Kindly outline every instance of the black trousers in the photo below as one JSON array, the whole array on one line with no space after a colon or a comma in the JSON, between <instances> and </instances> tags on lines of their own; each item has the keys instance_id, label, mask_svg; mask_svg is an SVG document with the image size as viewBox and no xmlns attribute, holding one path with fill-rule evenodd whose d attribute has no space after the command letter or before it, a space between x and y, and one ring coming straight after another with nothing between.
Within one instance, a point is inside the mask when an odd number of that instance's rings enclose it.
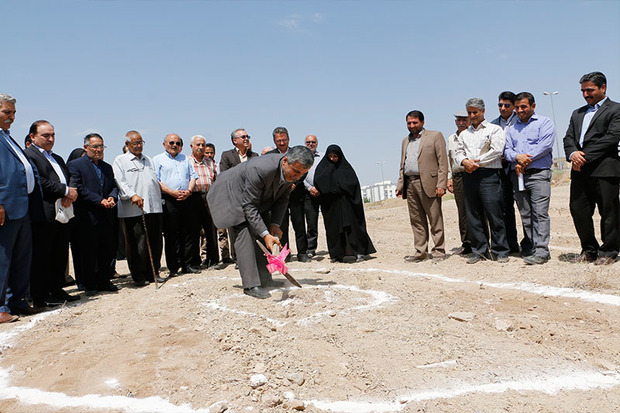
<instances>
[{"instance_id":1,"label":"black trousers","mask_svg":"<svg viewBox=\"0 0 620 413\"><path fill-rule=\"evenodd\" d=\"M219 263L219 250L217 229L214 224L212 218L206 198L207 193L198 192L194 192L191 197L193 215L192 234L192 265L197 266L201 264L200 252L201 238L201 234L205 237L206 243L206 259L210 266Z\"/></svg>"},{"instance_id":2,"label":"black trousers","mask_svg":"<svg viewBox=\"0 0 620 413\"><path fill-rule=\"evenodd\" d=\"M506 239L503 211L503 196L500 178L500 171L496 169L479 168L472 173L465 173L463 179L468 223L472 249L474 253L484 256L488 256L489 248L489 241L485 228L486 224L485 215L490 229L490 236L491 252L497 257L503 257L509 255L509 249Z\"/></svg>"},{"instance_id":3,"label":"black trousers","mask_svg":"<svg viewBox=\"0 0 620 413\"><path fill-rule=\"evenodd\" d=\"M620 178L615 178L576 177L571 179L570 196L570 209L574 224L581 242L582 252L594 257L599 256L617 257L620 246L620 211L619 190ZM601 233L602 243L600 247L595 235L593 217L595 207L598 207L601 218Z\"/></svg>"},{"instance_id":4,"label":"black trousers","mask_svg":"<svg viewBox=\"0 0 620 413\"><path fill-rule=\"evenodd\" d=\"M306 230L305 203L305 199L302 195L302 197L289 198L290 219L295 233L296 246L298 254L306 254L308 249L308 243Z\"/></svg>"},{"instance_id":5,"label":"black trousers","mask_svg":"<svg viewBox=\"0 0 620 413\"><path fill-rule=\"evenodd\" d=\"M108 219L102 219L94 226L88 216L76 217L75 224L78 228L79 255L78 259L81 276L83 282L86 290L95 290L100 286L108 284L110 279L114 274L114 262L117 248L118 234L118 224L117 219L110 214Z\"/></svg>"},{"instance_id":6,"label":"black trousers","mask_svg":"<svg viewBox=\"0 0 620 413\"><path fill-rule=\"evenodd\" d=\"M307 251L315 253L318 245L318 225L319 211L320 205L318 197L314 197L307 193L304 200L304 205L306 217L307 231Z\"/></svg>"},{"instance_id":7,"label":"black trousers","mask_svg":"<svg viewBox=\"0 0 620 413\"><path fill-rule=\"evenodd\" d=\"M44 300L48 295L56 292L64 287L65 277L65 272L68 261L69 237L69 227L71 223L63 224L54 220L54 222L33 222L32 227L32 243L33 251L30 278L30 290L33 300Z\"/></svg>"},{"instance_id":8,"label":"black trousers","mask_svg":"<svg viewBox=\"0 0 620 413\"><path fill-rule=\"evenodd\" d=\"M134 282L153 281L153 271L158 274L161 264L161 257L163 244L162 237L162 214L145 214L143 223L142 216L125 218L121 219L124 235L126 255L130 272ZM147 233L153 261L152 267L147 244ZM145 222L146 224L146 234L145 231Z\"/></svg>"},{"instance_id":9,"label":"black trousers","mask_svg":"<svg viewBox=\"0 0 620 413\"><path fill-rule=\"evenodd\" d=\"M163 209L163 229L165 240L165 256L168 269L172 272L177 272L180 268L185 269L192 265L192 251L195 249L192 237L192 218L191 197L182 201L178 201L174 198L165 194L161 194L164 200Z\"/></svg>"}]
</instances>

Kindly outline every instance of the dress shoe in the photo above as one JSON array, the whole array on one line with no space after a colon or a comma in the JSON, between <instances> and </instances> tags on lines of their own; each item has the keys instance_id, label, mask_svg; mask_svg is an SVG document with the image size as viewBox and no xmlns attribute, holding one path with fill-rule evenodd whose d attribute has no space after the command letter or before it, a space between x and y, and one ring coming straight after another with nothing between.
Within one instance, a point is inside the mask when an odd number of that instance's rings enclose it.
<instances>
[{"instance_id":1,"label":"dress shoe","mask_svg":"<svg viewBox=\"0 0 620 413\"><path fill-rule=\"evenodd\" d=\"M499 256L495 258L495 261L499 263L506 263L510 261L509 257L507 256Z\"/></svg>"},{"instance_id":2,"label":"dress shoe","mask_svg":"<svg viewBox=\"0 0 620 413\"><path fill-rule=\"evenodd\" d=\"M101 285L99 285L97 289L99 291L116 292L120 289L117 286L110 282L109 283Z\"/></svg>"},{"instance_id":3,"label":"dress shoe","mask_svg":"<svg viewBox=\"0 0 620 413\"><path fill-rule=\"evenodd\" d=\"M316 252L312 250L313 251L308 251L307 254L308 257L311 258L315 257L316 256Z\"/></svg>"},{"instance_id":4,"label":"dress shoe","mask_svg":"<svg viewBox=\"0 0 620 413\"><path fill-rule=\"evenodd\" d=\"M54 307L61 304L51 304L43 300L33 300L33 307L35 308L39 308L44 309L48 307Z\"/></svg>"},{"instance_id":5,"label":"dress shoe","mask_svg":"<svg viewBox=\"0 0 620 413\"><path fill-rule=\"evenodd\" d=\"M79 295L72 295L68 294L65 290L59 289L50 295L54 298L63 300L67 302L72 302L81 300Z\"/></svg>"},{"instance_id":6,"label":"dress shoe","mask_svg":"<svg viewBox=\"0 0 620 413\"><path fill-rule=\"evenodd\" d=\"M588 263L593 262L597 260L597 256L588 254L584 252L575 258L573 262L578 263Z\"/></svg>"},{"instance_id":7,"label":"dress shoe","mask_svg":"<svg viewBox=\"0 0 620 413\"><path fill-rule=\"evenodd\" d=\"M526 264L531 265L541 265L546 263L549 259L549 257L545 257L533 255L531 255L523 258L523 260Z\"/></svg>"},{"instance_id":8,"label":"dress shoe","mask_svg":"<svg viewBox=\"0 0 620 413\"><path fill-rule=\"evenodd\" d=\"M409 255L404 257L404 260L405 262L409 262L416 263L424 261L428 259L428 255L426 254L422 254L424 255Z\"/></svg>"},{"instance_id":9,"label":"dress shoe","mask_svg":"<svg viewBox=\"0 0 620 413\"><path fill-rule=\"evenodd\" d=\"M222 258L222 263L229 264L231 264L235 262L233 259L229 258L224 258L223 260Z\"/></svg>"},{"instance_id":10,"label":"dress shoe","mask_svg":"<svg viewBox=\"0 0 620 413\"><path fill-rule=\"evenodd\" d=\"M487 258L479 254L475 253L473 253L473 255L465 262L468 264L475 264L481 261L483 261L487 259Z\"/></svg>"},{"instance_id":11,"label":"dress shoe","mask_svg":"<svg viewBox=\"0 0 620 413\"><path fill-rule=\"evenodd\" d=\"M146 286L150 284L150 282L145 280L140 280L142 281L136 281L135 284L138 287L142 287Z\"/></svg>"},{"instance_id":12,"label":"dress shoe","mask_svg":"<svg viewBox=\"0 0 620 413\"><path fill-rule=\"evenodd\" d=\"M307 253L301 253L303 254L298 254L297 258L299 262L310 262L311 260Z\"/></svg>"},{"instance_id":13,"label":"dress shoe","mask_svg":"<svg viewBox=\"0 0 620 413\"><path fill-rule=\"evenodd\" d=\"M221 263L215 264L212 268L215 270L220 270L225 269L228 265L228 263L223 262L219 262Z\"/></svg>"},{"instance_id":14,"label":"dress shoe","mask_svg":"<svg viewBox=\"0 0 620 413\"><path fill-rule=\"evenodd\" d=\"M271 297L270 293L266 291L261 287L255 286L257 287L247 288L243 290L246 295L256 298L261 299L266 299L270 297Z\"/></svg>"},{"instance_id":15,"label":"dress shoe","mask_svg":"<svg viewBox=\"0 0 620 413\"><path fill-rule=\"evenodd\" d=\"M44 310L41 308L34 308L28 305L27 306L13 309L11 309L11 313L15 315L34 315L42 312Z\"/></svg>"},{"instance_id":16,"label":"dress shoe","mask_svg":"<svg viewBox=\"0 0 620 413\"><path fill-rule=\"evenodd\" d=\"M190 274L196 274L201 272L201 269L200 269L196 267L190 266L183 269L183 273Z\"/></svg>"},{"instance_id":17,"label":"dress shoe","mask_svg":"<svg viewBox=\"0 0 620 413\"><path fill-rule=\"evenodd\" d=\"M615 261L615 259L611 257L607 256L601 256L593 263L596 265L609 265L614 263Z\"/></svg>"},{"instance_id":18,"label":"dress shoe","mask_svg":"<svg viewBox=\"0 0 620 413\"><path fill-rule=\"evenodd\" d=\"M460 247L453 253L456 255L467 255L472 253L471 247Z\"/></svg>"},{"instance_id":19,"label":"dress shoe","mask_svg":"<svg viewBox=\"0 0 620 413\"><path fill-rule=\"evenodd\" d=\"M0 324L3 323L8 323L17 321L19 318L19 316L10 314L6 312L0 312Z\"/></svg>"}]
</instances>

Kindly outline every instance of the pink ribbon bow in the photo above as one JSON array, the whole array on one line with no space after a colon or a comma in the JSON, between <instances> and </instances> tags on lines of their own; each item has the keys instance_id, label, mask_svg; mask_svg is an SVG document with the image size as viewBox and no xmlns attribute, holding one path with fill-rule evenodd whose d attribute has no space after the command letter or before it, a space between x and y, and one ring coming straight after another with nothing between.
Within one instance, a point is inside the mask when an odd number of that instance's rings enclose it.
<instances>
[{"instance_id":1,"label":"pink ribbon bow","mask_svg":"<svg viewBox=\"0 0 620 413\"><path fill-rule=\"evenodd\" d=\"M267 257L268 262L267 269L272 274L277 271L284 275L289 271L285 264L285 258L289 255L290 251L287 243L283 248L278 256L268 253L263 254Z\"/></svg>"}]
</instances>

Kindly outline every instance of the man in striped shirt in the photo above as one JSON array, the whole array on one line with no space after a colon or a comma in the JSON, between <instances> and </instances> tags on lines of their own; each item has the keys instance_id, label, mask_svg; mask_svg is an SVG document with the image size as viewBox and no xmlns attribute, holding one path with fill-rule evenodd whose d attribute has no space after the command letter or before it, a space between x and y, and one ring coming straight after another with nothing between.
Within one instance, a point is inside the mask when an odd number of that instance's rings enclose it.
<instances>
[{"instance_id":1,"label":"man in striped shirt","mask_svg":"<svg viewBox=\"0 0 620 413\"><path fill-rule=\"evenodd\" d=\"M217 264L219 260L219 249L217 235L217 230L213 223L210 211L206 200L207 194L217 175L216 166L213 159L215 154L215 148L213 144L207 143L205 138L200 135L194 135L191 140L191 145L192 153L189 157L192 165L195 171L198 176L194 190L191 197L193 216L192 236L194 240L192 244L193 248L192 255L192 261L193 265L197 266L201 264L207 268ZM200 243L201 235L204 237L206 245L206 257L201 261L200 251L201 241Z\"/></svg>"}]
</instances>

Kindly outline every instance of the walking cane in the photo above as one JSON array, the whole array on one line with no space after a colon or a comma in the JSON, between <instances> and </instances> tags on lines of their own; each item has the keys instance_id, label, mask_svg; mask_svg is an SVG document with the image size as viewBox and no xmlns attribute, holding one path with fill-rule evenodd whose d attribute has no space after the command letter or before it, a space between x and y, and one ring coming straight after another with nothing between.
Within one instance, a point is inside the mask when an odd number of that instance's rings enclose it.
<instances>
[{"instance_id":1,"label":"walking cane","mask_svg":"<svg viewBox=\"0 0 620 413\"><path fill-rule=\"evenodd\" d=\"M156 285L156 289L160 288L159 287L159 284L157 280L157 275L154 267L152 253L146 223L145 216L143 208L141 206L142 221L145 234L147 249L149 254L150 262L153 273L153 278Z\"/></svg>"}]
</instances>

